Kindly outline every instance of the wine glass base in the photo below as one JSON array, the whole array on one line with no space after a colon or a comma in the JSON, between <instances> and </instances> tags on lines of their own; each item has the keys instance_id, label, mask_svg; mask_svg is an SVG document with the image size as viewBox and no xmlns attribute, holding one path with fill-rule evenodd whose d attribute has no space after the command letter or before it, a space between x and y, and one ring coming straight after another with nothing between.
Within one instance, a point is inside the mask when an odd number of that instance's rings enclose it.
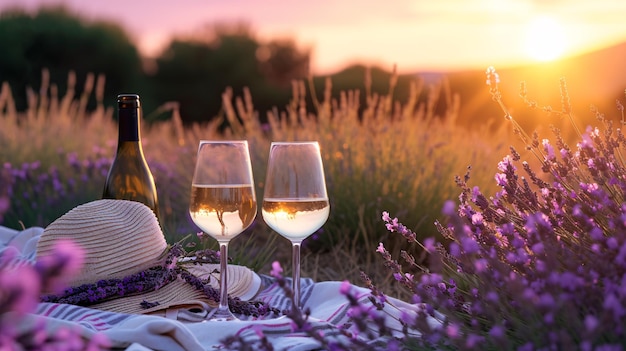
<instances>
[{"instance_id":1,"label":"wine glass base","mask_svg":"<svg viewBox=\"0 0 626 351\"><path fill-rule=\"evenodd\" d=\"M231 310L220 310L217 308L211 311L210 310L205 318L205 321L236 321L240 320L229 311Z\"/></svg>"}]
</instances>

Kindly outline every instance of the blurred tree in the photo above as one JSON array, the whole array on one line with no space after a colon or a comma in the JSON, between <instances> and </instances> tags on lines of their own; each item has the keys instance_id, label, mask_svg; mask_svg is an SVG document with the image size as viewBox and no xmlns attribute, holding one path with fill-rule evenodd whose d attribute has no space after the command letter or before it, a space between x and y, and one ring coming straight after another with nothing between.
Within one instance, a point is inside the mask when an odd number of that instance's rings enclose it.
<instances>
[{"instance_id":1,"label":"blurred tree","mask_svg":"<svg viewBox=\"0 0 626 351\"><path fill-rule=\"evenodd\" d=\"M266 78L271 82L283 87L289 87L294 78L299 78L306 77L309 73L310 51L299 51L292 39L277 39L259 47L256 52L256 56L259 61L261 71Z\"/></svg>"},{"instance_id":2,"label":"blurred tree","mask_svg":"<svg viewBox=\"0 0 626 351\"><path fill-rule=\"evenodd\" d=\"M189 38L180 38L174 39L156 61L156 70L151 78L155 92L155 96L158 101L176 101L180 103L181 115L185 123L207 121L220 114L222 92L231 87L235 95L241 95L244 87L250 88L255 107L263 120L266 111L274 107L281 108L288 103L291 94L290 85L291 81L304 78L308 75L309 55L308 51L300 51L292 40L275 40L265 44L256 39L248 25L240 23L233 24L214 24L208 27L206 31Z\"/></svg>"},{"instance_id":3,"label":"blurred tree","mask_svg":"<svg viewBox=\"0 0 626 351\"><path fill-rule=\"evenodd\" d=\"M26 87L39 88L42 77L42 69L47 68L50 72L50 81L59 87L59 94L64 94L67 88L68 73L73 70L77 76L76 94L81 94L83 87L82 83L89 73L102 74L106 77L104 99L107 105L115 104L115 96L121 92L135 92L140 87L141 71L141 59L137 50L123 29L114 23L104 22L86 22L63 7L41 7L34 15L18 8L0 13L0 46L3 52L0 56L0 81L7 81L12 88L18 110L26 107ZM96 101L92 99L91 106Z\"/></svg>"}]
</instances>

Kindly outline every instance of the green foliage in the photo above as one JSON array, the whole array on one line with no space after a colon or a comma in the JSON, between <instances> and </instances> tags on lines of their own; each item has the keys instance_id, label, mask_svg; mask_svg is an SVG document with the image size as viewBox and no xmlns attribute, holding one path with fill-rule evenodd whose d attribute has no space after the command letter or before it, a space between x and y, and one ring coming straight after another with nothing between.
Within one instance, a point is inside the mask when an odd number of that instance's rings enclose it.
<instances>
[{"instance_id":1,"label":"green foliage","mask_svg":"<svg viewBox=\"0 0 626 351\"><path fill-rule=\"evenodd\" d=\"M289 87L291 80L304 78L308 72L308 54L300 52L292 41L272 41L266 44L261 42L245 27L228 28L216 26L212 32L198 38L173 40L163 54L156 59L156 71L150 78L154 91L155 98L159 101L176 101L180 103L185 124L212 120L221 113L221 103L220 94L228 88L240 93L247 86L261 103L258 110L265 111L279 105L284 105L289 99Z\"/></svg>"},{"instance_id":2,"label":"green foliage","mask_svg":"<svg viewBox=\"0 0 626 351\"><path fill-rule=\"evenodd\" d=\"M308 71L310 58L310 54L308 50L300 50L292 39L277 39L260 46L255 55L259 61L261 66L261 70L266 78L271 82L279 86L289 86L293 79L306 77L309 73Z\"/></svg>"},{"instance_id":3,"label":"green foliage","mask_svg":"<svg viewBox=\"0 0 626 351\"><path fill-rule=\"evenodd\" d=\"M105 101L113 101L116 94L126 91L132 91L138 88L141 75L141 60L137 50L124 31L116 24L105 22L89 22L82 20L70 13L63 7L41 8L35 15L19 10L6 11L0 15L0 45L3 49L3 53L0 57L0 80L10 82L16 105L19 110L27 109L27 89L41 85L42 70L48 69L51 81L60 84L53 89L50 94L62 94L69 88L66 78L72 70L80 80L84 79L91 73L104 75L107 79L107 87L104 97ZM79 95L83 92L83 87L73 87ZM95 108L95 99L90 99L90 108Z\"/></svg>"},{"instance_id":4,"label":"green foliage","mask_svg":"<svg viewBox=\"0 0 626 351\"><path fill-rule=\"evenodd\" d=\"M42 70L47 70L50 80L56 84L50 91L50 95L63 95L72 87L79 96L83 93L83 87L66 85L66 78L71 70L80 81L92 74L101 75L107 79L102 94L106 106L113 106L117 94L125 92L139 92L145 105L152 113L148 115L150 121L170 117L159 112L157 102L164 103L173 101L179 104L185 124L215 119L220 114L221 100L219 95L229 87L240 93L245 86L255 93L261 112L289 102L289 87L293 79L304 79L308 75L309 51L298 48L293 40L272 40L264 42L258 40L246 25L215 25L195 38L174 38L166 50L150 65L144 65L136 47L127 34L119 25L111 22L85 20L62 7L43 7L33 13L17 8L0 13L0 47L4 48L0 60L0 82L9 82L17 111L26 111L33 88L41 85ZM96 100L90 96L87 107L91 112L96 106ZM143 66L152 68L145 71Z\"/></svg>"}]
</instances>

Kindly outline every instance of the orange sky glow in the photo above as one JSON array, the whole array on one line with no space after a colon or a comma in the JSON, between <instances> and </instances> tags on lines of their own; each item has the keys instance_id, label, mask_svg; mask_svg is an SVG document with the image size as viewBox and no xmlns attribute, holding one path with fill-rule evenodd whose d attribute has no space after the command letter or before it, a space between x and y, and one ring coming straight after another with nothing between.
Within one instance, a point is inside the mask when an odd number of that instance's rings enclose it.
<instances>
[{"instance_id":1,"label":"orange sky glow","mask_svg":"<svg viewBox=\"0 0 626 351\"><path fill-rule=\"evenodd\" d=\"M353 63L376 65L390 69L395 64L400 72L439 70L483 69L491 64L500 67L552 59L581 53L626 41L626 0L408 0L379 1L375 0L339 0L297 1L271 0L260 1L246 0L182 0L174 2L167 0L63 0L0 0L0 11L16 5L32 10L43 4L64 4L71 10L90 19L117 20L131 35L145 55L157 55L173 35L191 35L212 23L246 21L261 39L294 38L301 48L310 48L312 53L312 73L317 74L331 73Z\"/></svg>"}]
</instances>

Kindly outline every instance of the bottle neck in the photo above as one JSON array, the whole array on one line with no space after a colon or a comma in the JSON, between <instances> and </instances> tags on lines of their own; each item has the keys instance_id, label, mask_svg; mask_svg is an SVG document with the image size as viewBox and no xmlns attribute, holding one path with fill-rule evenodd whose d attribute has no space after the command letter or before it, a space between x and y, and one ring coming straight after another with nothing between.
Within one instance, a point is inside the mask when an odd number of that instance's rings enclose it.
<instances>
[{"instance_id":1,"label":"bottle neck","mask_svg":"<svg viewBox=\"0 0 626 351\"><path fill-rule=\"evenodd\" d=\"M122 108L118 110L118 114L119 132L118 142L135 141L140 141L140 119L139 108Z\"/></svg>"}]
</instances>

